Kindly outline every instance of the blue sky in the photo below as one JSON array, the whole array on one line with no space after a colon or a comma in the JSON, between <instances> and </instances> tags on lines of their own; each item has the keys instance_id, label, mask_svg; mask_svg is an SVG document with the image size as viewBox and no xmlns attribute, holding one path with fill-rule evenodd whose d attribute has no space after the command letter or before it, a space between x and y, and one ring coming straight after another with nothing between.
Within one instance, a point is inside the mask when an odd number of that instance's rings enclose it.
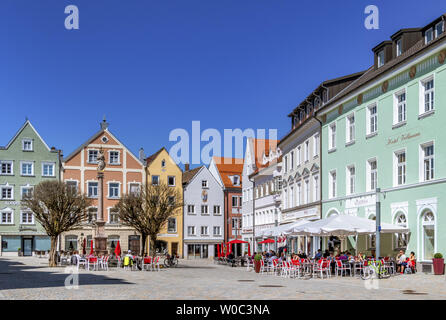
<instances>
[{"instance_id":1,"label":"blue sky","mask_svg":"<svg viewBox=\"0 0 446 320\"><path fill-rule=\"evenodd\" d=\"M372 48L401 28L422 26L446 12L446 2L438 0L346 1L268 0L143 0L41 0L1 0L0 5L0 123L0 145L5 145L28 117L48 144L63 149L66 156L99 129L99 123L106 114L111 131L135 153L143 146L148 156L164 145L168 150L174 144L168 140L171 129L182 128L191 131L192 120L200 120L202 129L277 128L279 139L290 130L290 120L286 115L322 81L366 69L372 64ZM364 8L371 3L380 9L380 30L364 29ZM80 29L68 31L64 28L65 6L75 4L80 11Z\"/></svg>"}]
</instances>

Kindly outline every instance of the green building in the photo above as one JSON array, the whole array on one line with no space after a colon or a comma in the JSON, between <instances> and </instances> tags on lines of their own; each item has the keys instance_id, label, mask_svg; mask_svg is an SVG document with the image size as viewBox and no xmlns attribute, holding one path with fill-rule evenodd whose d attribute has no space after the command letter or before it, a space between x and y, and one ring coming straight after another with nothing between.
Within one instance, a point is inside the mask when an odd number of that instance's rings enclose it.
<instances>
[{"instance_id":1,"label":"green building","mask_svg":"<svg viewBox=\"0 0 446 320\"><path fill-rule=\"evenodd\" d=\"M32 191L33 187L43 180L60 180L60 160L59 151L54 148L50 149L29 121L25 123L11 140L6 147L0 147L0 222L1 256L17 256L19 248L24 255L31 255L36 251L46 251L50 249L50 240L41 226L34 218L33 213L21 206L22 195Z\"/></svg>"},{"instance_id":2,"label":"green building","mask_svg":"<svg viewBox=\"0 0 446 320\"><path fill-rule=\"evenodd\" d=\"M381 235L381 256L395 256L400 249L405 249L407 254L413 250L423 270L430 271L434 252L446 253L446 216L442 213L446 208L446 132L442 126L446 119L446 51L445 14L423 27L419 28L403 29L391 36L391 40L385 41L373 48L374 64L364 74L326 103L316 114L322 123L322 218L335 214L346 214L375 219L376 188L381 188L381 221L406 226L410 229L410 233L401 235L391 234ZM375 250L375 236L360 236L357 240L358 250L368 254ZM356 248L356 238L341 239L343 250Z\"/></svg>"}]
</instances>

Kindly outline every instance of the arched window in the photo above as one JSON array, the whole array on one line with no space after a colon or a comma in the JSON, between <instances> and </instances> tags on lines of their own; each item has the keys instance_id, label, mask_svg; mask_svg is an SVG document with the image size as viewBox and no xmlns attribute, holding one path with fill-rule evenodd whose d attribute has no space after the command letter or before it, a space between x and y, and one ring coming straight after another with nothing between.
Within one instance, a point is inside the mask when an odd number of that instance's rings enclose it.
<instances>
[{"instance_id":1,"label":"arched window","mask_svg":"<svg viewBox=\"0 0 446 320\"><path fill-rule=\"evenodd\" d=\"M340 214L335 210L334 209L328 212L330 213L327 214L327 218L331 216L335 216Z\"/></svg>"},{"instance_id":2,"label":"arched window","mask_svg":"<svg viewBox=\"0 0 446 320\"><path fill-rule=\"evenodd\" d=\"M421 218L421 228L422 228L421 232L422 238L421 236L422 248L422 260L430 260L433 258L435 247L435 218L433 212L428 209L422 213Z\"/></svg>"},{"instance_id":3,"label":"arched window","mask_svg":"<svg viewBox=\"0 0 446 320\"><path fill-rule=\"evenodd\" d=\"M407 234L401 233L395 233L394 236L394 247L397 249L406 249L407 247ZM405 214L406 213L400 212L398 213L397 213L394 220L394 224L402 227L407 228L407 218Z\"/></svg>"}]
</instances>

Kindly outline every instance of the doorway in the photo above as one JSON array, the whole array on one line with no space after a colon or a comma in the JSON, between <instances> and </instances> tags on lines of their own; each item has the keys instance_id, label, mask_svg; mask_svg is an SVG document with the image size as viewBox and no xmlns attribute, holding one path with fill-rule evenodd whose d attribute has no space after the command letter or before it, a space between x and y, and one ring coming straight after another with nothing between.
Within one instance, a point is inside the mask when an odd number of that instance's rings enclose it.
<instances>
[{"instance_id":1,"label":"doorway","mask_svg":"<svg viewBox=\"0 0 446 320\"><path fill-rule=\"evenodd\" d=\"M23 256L32 256L33 248L33 238L23 238L22 242L23 246Z\"/></svg>"}]
</instances>

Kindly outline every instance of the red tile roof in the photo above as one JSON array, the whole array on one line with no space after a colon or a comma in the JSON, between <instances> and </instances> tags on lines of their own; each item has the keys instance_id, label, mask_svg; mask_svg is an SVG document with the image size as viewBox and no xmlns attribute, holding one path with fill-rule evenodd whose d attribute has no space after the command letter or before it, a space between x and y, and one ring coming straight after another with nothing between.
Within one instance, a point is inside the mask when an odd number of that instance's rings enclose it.
<instances>
[{"instance_id":1,"label":"red tile roof","mask_svg":"<svg viewBox=\"0 0 446 320\"><path fill-rule=\"evenodd\" d=\"M221 178L223 183L226 188L239 188L241 189L243 165L243 159L238 158L218 157L213 157L214 162L215 162ZM232 180L231 182L230 176L233 176L238 174L240 182L239 185L233 185Z\"/></svg>"}]
</instances>

